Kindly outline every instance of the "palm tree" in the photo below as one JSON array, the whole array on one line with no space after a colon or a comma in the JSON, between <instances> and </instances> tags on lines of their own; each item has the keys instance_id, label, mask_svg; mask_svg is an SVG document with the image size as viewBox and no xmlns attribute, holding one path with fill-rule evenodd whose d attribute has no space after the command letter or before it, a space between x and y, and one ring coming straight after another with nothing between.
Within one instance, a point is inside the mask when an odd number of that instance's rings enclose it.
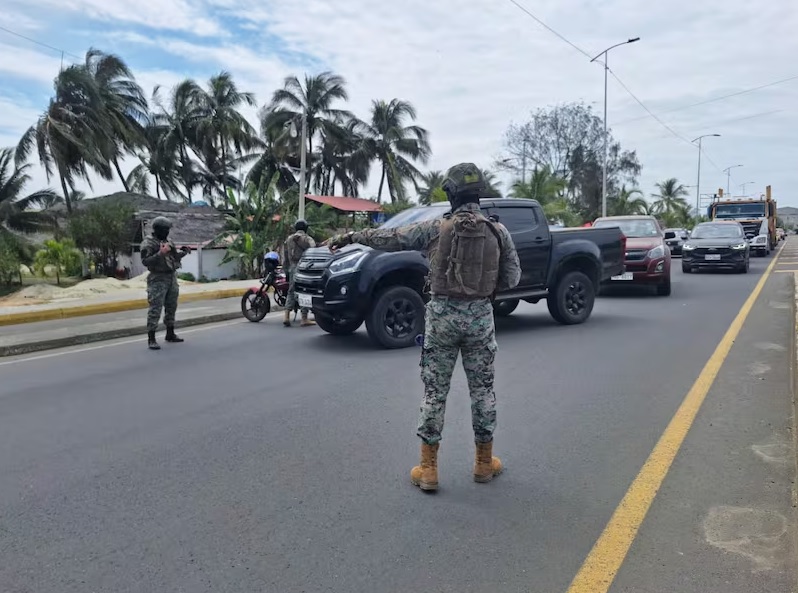
<instances>
[{"instance_id":1,"label":"palm tree","mask_svg":"<svg viewBox=\"0 0 798 593\"><path fill-rule=\"evenodd\" d=\"M624 185L617 196L612 196L610 203L611 216L630 215L647 214L649 205L642 196L642 192L636 188L629 190Z\"/></svg>"},{"instance_id":2,"label":"palm tree","mask_svg":"<svg viewBox=\"0 0 798 593\"><path fill-rule=\"evenodd\" d=\"M129 174L126 183L130 191L145 194L150 194L150 175L155 180L155 194L158 199L162 199L162 194L168 200L175 198L186 200L179 188L179 178L173 152L169 153L166 149L164 141L167 129L163 126L156 123L154 114L150 113L144 132L145 149L138 152L137 156L140 162Z\"/></svg>"},{"instance_id":3,"label":"palm tree","mask_svg":"<svg viewBox=\"0 0 798 593\"><path fill-rule=\"evenodd\" d=\"M683 196L688 195L687 189L674 178L670 178L662 182L655 184L659 192L651 195L655 198L654 207L657 213L671 215L676 213L685 208L690 209L686 201Z\"/></svg>"},{"instance_id":4,"label":"palm tree","mask_svg":"<svg viewBox=\"0 0 798 593\"><path fill-rule=\"evenodd\" d=\"M357 126L359 132L366 140L373 158L380 163L382 170L377 199L381 201L383 187L386 182L392 202L406 200L404 184L407 180L415 182L423 176L412 161L427 162L431 152L427 132L424 128L414 125L405 126L404 121L409 118L412 122L416 120L416 109L408 102L393 98L389 103L378 99L372 102L370 123L363 122Z\"/></svg>"},{"instance_id":5,"label":"palm tree","mask_svg":"<svg viewBox=\"0 0 798 593\"><path fill-rule=\"evenodd\" d=\"M20 166L15 165L14 158L14 151L8 148L0 151L0 236L10 240L13 239L8 231L15 231L21 233L31 233L49 228L53 221L42 212L30 211L33 207L56 202L59 197L55 192L49 189L39 190L22 197L24 187L32 180L28 172L31 165L27 164Z\"/></svg>"},{"instance_id":6,"label":"palm tree","mask_svg":"<svg viewBox=\"0 0 798 593\"><path fill-rule=\"evenodd\" d=\"M426 174L421 175L421 181L423 185L419 186L418 197L419 203L426 206L432 202L432 195L435 189L442 187L445 177L441 171L435 170L436 171L431 171Z\"/></svg>"},{"instance_id":7,"label":"palm tree","mask_svg":"<svg viewBox=\"0 0 798 593\"><path fill-rule=\"evenodd\" d=\"M35 254L35 266L44 277L46 266L52 266L55 270L57 283L60 287L60 277L63 270L73 269L79 266L81 261L81 255L71 240L66 239L60 242L53 239L44 241L44 247Z\"/></svg>"},{"instance_id":8,"label":"palm tree","mask_svg":"<svg viewBox=\"0 0 798 593\"><path fill-rule=\"evenodd\" d=\"M501 183L498 181L494 172L487 169L481 168L480 170L487 186L487 195L484 197L495 197L500 198L502 197L500 189Z\"/></svg>"},{"instance_id":9,"label":"palm tree","mask_svg":"<svg viewBox=\"0 0 798 593\"><path fill-rule=\"evenodd\" d=\"M229 166L233 150L235 155L251 150L259 144L256 131L238 110L243 105L255 107L255 99L253 93L239 91L230 73L224 71L209 79L208 89L198 92L197 97L198 106L201 114L197 124L197 134L203 153L215 157L206 161L206 167L218 156L219 162L215 168L221 172L222 196L227 196Z\"/></svg>"},{"instance_id":10,"label":"palm tree","mask_svg":"<svg viewBox=\"0 0 798 593\"><path fill-rule=\"evenodd\" d=\"M191 157L192 146L196 145L198 126L203 114L198 99L202 92L199 86L192 79L186 79L175 86L171 92L168 105L164 105L159 93L160 88L156 87L153 97L153 102L159 109L151 118L152 123L163 131L159 144L164 159L173 159L177 161L177 174L181 180L186 192L186 200L189 204L192 200L191 190L196 183L195 163Z\"/></svg>"},{"instance_id":11,"label":"palm tree","mask_svg":"<svg viewBox=\"0 0 798 593\"><path fill-rule=\"evenodd\" d=\"M567 188L567 181L559 176L553 174L547 165L539 169L535 169L529 181L525 183L518 180L511 189L511 194L513 198L534 199L543 205L563 197L565 189Z\"/></svg>"},{"instance_id":12,"label":"palm tree","mask_svg":"<svg viewBox=\"0 0 798 593\"><path fill-rule=\"evenodd\" d=\"M246 177L246 183L254 185L259 193L263 193L275 175L279 173L275 186L278 191L284 192L296 185L297 181L290 165L296 160L291 153L291 148L286 135L280 130L272 129L262 124L261 135L261 147L262 152L239 157L237 163L247 164L253 163Z\"/></svg>"},{"instance_id":13,"label":"palm tree","mask_svg":"<svg viewBox=\"0 0 798 593\"><path fill-rule=\"evenodd\" d=\"M147 121L147 102L142 90L136 82L130 69L119 57L91 48L86 55L84 67L97 89L102 104L103 128L103 142L99 149L106 160L113 164L126 192L131 190L122 173L119 164L119 158L125 152L134 155L134 149L144 143L144 127Z\"/></svg>"},{"instance_id":14,"label":"palm tree","mask_svg":"<svg viewBox=\"0 0 798 593\"><path fill-rule=\"evenodd\" d=\"M91 186L89 167L106 179L112 179L110 166L100 150L107 138L104 124L106 120L101 94L86 68L74 65L61 71L54 81L55 97L51 98L47 109L37 122L24 133L15 152L16 165L25 164L34 145L49 182L55 168L59 177L68 212L72 213L72 205L68 198L77 178L83 178Z\"/></svg>"},{"instance_id":15,"label":"palm tree","mask_svg":"<svg viewBox=\"0 0 798 593\"><path fill-rule=\"evenodd\" d=\"M277 134L286 134L289 123L294 122L297 131L301 128L302 118L305 117L307 128L307 154L313 155L314 139L319 135L324 138L330 135L332 131L346 124L355 117L349 112L332 107L337 100L348 100L345 78L327 71L314 76L305 76L304 84L295 76L290 76L285 79L283 88L275 91L270 104L261 112L262 126ZM309 174L306 180L306 186L302 191L308 191L311 179Z\"/></svg>"}]
</instances>

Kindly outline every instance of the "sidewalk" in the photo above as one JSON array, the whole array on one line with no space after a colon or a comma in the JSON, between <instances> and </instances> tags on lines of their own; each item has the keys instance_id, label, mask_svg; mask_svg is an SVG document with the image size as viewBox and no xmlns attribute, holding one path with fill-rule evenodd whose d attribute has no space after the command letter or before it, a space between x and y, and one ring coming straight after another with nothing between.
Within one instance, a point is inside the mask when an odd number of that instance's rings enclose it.
<instances>
[{"instance_id":1,"label":"sidewalk","mask_svg":"<svg viewBox=\"0 0 798 593\"><path fill-rule=\"evenodd\" d=\"M91 315L97 315L142 309L147 308L146 287L139 281L120 282L119 286L131 288L119 288L100 293L93 287L92 280L63 291L64 295L59 295L48 302L41 302L31 298L31 304L24 303L22 298L17 298L12 306L4 305L0 300L0 326L38 322ZM205 284L193 283L180 283L180 304L198 301L224 299L243 296L246 290L259 284L259 280L225 281ZM6 335L5 329L1 334Z\"/></svg>"}]
</instances>

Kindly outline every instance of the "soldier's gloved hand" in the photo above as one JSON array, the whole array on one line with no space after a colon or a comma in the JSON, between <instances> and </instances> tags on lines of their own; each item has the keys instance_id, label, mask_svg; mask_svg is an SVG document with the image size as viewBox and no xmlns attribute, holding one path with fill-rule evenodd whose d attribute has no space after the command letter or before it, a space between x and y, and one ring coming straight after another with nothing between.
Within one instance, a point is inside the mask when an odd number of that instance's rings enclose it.
<instances>
[{"instance_id":1,"label":"soldier's gloved hand","mask_svg":"<svg viewBox=\"0 0 798 593\"><path fill-rule=\"evenodd\" d=\"M191 248L187 246L182 246L180 249L180 251L186 254L190 253L191 252Z\"/></svg>"},{"instance_id":2,"label":"soldier's gloved hand","mask_svg":"<svg viewBox=\"0 0 798 593\"><path fill-rule=\"evenodd\" d=\"M351 232L344 235L336 235L328 240L328 246L330 251L334 251L352 243L352 234Z\"/></svg>"}]
</instances>

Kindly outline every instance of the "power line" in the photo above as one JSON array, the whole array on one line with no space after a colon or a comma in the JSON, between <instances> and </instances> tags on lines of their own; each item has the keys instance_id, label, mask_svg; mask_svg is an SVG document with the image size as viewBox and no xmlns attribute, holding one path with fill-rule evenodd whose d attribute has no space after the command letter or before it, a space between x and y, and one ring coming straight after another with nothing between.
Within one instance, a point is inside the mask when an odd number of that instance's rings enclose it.
<instances>
[{"instance_id":1,"label":"power line","mask_svg":"<svg viewBox=\"0 0 798 593\"><path fill-rule=\"evenodd\" d=\"M694 144L676 132L666 124L641 101L610 68L603 64L604 67L611 73L613 77L630 96L656 121L676 138L681 141L694 146ZM507 0L517 7L545 28L564 42L588 58L592 57L587 52L556 31L515 0ZM717 169L722 172L722 170L707 154L703 149L700 149L702 153L711 164Z\"/></svg>"},{"instance_id":2,"label":"power line","mask_svg":"<svg viewBox=\"0 0 798 593\"><path fill-rule=\"evenodd\" d=\"M515 0L507 0L521 10L533 19L539 24L546 29L559 38L567 44L587 57L591 59L591 55L586 52L549 26L518 2Z\"/></svg>"},{"instance_id":3,"label":"power line","mask_svg":"<svg viewBox=\"0 0 798 593\"><path fill-rule=\"evenodd\" d=\"M29 37L2 26L0 26L0 30L12 35L30 42L57 52L64 56L68 56L73 57L79 60L81 59L80 56L71 53L59 48L52 46Z\"/></svg>"},{"instance_id":4,"label":"power line","mask_svg":"<svg viewBox=\"0 0 798 593\"><path fill-rule=\"evenodd\" d=\"M675 112L723 100L737 96L749 93L766 88L798 79L797 75L754 87L695 103L679 107L668 109L660 112L660 114ZM646 118L643 116L621 121L614 125L622 125Z\"/></svg>"}]
</instances>

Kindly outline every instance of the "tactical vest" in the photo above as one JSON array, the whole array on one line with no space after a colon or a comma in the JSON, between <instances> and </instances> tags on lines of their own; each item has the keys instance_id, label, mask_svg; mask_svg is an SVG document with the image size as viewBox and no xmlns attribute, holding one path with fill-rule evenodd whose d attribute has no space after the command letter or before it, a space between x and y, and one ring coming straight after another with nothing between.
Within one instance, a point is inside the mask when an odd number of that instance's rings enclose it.
<instances>
[{"instance_id":1,"label":"tactical vest","mask_svg":"<svg viewBox=\"0 0 798 593\"><path fill-rule=\"evenodd\" d=\"M498 231L488 219L478 212L464 211L445 218L441 224L437 247L431 258L430 267L430 289L433 295L465 299L487 298L495 292L498 281L501 245Z\"/></svg>"},{"instance_id":2,"label":"tactical vest","mask_svg":"<svg viewBox=\"0 0 798 593\"><path fill-rule=\"evenodd\" d=\"M180 259L176 254L176 249L171 240L166 241L170 246L171 250L162 258L158 258L148 267L148 271L152 273L171 273L182 267ZM153 254L158 252L162 242L153 236L148 236L142 244L142 250L146 249Z\"/></svg>"},{"instance_id":3,"label":"tactical vest","mask_svg":"<svg viewBox=\"0 0 798 593\"><path fill-rule=\"evenodd\" d=\"M310 244L308 235L304 233L296 232L289 236L285 243L285 255L286 263L289 267L297 265L305 251L309 248Z\"/></svg>"}]
</instances>

